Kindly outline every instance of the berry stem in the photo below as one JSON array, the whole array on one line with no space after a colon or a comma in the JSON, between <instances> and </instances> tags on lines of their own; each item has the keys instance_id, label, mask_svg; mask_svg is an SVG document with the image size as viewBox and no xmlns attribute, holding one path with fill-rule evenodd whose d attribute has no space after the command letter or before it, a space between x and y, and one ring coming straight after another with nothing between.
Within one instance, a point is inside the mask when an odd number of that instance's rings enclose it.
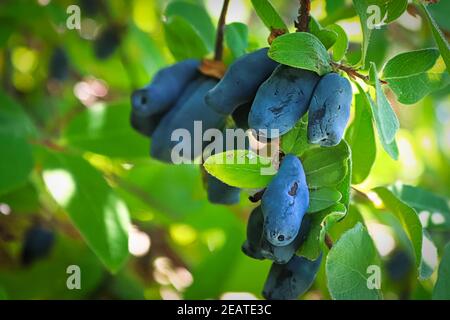
<instances>
[{"instance_id":1,"label":"berry stem","mask_svg":"<svg viewBox=\"0 0 450 320\"><path fill-rule=\"evenodd\" d=\"M308 32L309 26L310 18L311 0L300 0L300 4L298 20L299 21L295 21L295 26L297 30L297 32Z\"/></svg>"},{"instance_id":2,"label":"berry stem","mask_svg":"<svg viewBox=\"0 0 450 320\"><path fill-rule=\"evenodd\" d=\"M230 1L231 0L224 0L224 1L220 17L218 22L216 38L215 53L214 60L217 61L222 61L223 59L223 51L224 33L225 29L226 17Z\"/></svg>"}]
</instances>

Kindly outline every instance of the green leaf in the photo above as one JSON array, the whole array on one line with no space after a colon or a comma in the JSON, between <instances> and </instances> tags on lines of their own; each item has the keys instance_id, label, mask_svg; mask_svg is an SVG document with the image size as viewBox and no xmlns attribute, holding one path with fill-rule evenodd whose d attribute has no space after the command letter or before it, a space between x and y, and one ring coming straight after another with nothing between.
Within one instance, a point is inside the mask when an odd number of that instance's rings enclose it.
<instances>
[{"instance_id":1,"label":"green leaf","mask_svg":"<svg viewBox=\"0 0 450 320\"><path fill-rule=\"evenodd\" d=\"M282 137L281 142L281 147L282 151L286 154L293 154L299 156L303 156L301 155L312 146L308 143L307 136L307 125L308 121L307 116L305 116L297 122L293 129L292 129Z\"/></svg>"},{"instance_id":2,"label":"green leaf","mask_svg":"<svg viewBox=\"0 0 450 320\"><path fill-rule=\"evenodd\" d=\"M2 194L24 185L27 181L30 174L33 168L33 159L31 147L25 138L17 134L6 132L0 129L0 149L2 154L0 164L0 194Z\"/></svg>"},{"instance_id":3,"label":"green leaf","mask_svg":"<svg viewBox=\"0 0 450 320\"><path fill-rule=\"evenodd\" d=\"M418 270L420 271L420 267L422 259L422 252L423 232L420 220L415 210L410 207L405 203L397 198L393 193L386 188L380 187L373 190L380 198L387 209L394 214L401 224L405 231L412 245Z\"/></svg>"},{"instance_id":4,"label":"green leaf","mask_svg":"<svg viewBox=\"0 0 450 320\"><path fill-rule=\"evenodd\" d=\"M346 0L326 0L326 8L327 14L331 14L342 7L342 6L346 6L345 5Z\"/></svg>"},{"instance_id":5,"label":"green leaf","mask_svg":"<svg viewBox=\"0 0 450 320\"><path fill-rule=\"evenodd\" d=\"M230 186L253 189L266 187L272 179L276 171L273 167L270 159L262 157L251 151L247 150L232 150L211 156L205 161L204 166L208 173L219 179Z\"/></svg>"},{"instance_id":6,"label":"green leaf","mask_svg":"<svg viewBox=\"0 0 450 320\"><path fill-rule=\"evenodd\" d=\"M370 102L364 94L357 94L355 98L355 116L353 122L347 129L345 138L351 147L353 168L352 183L357 184L362 183L368 176L375 161L376 153L376 144L372 119L373 119Z\"/></svg>"},{"instance_id":7,"label":"green leaf","mask_svg":"<svg viewBox=\"0 0 450 320\"><path fill-rule=\"evenodd\" d=\"M107 105L99 104L89 108L75 117L69 124L63 133L63 142L71 147L79 148L84 151L88 151L108 156L127 159L128 158L148 157L149 144L147 139L141 136L132 129L129 122L130 106L126 103L115 103L117 104Z\"/></svg>"},{"instance_id":8,"label":"green leaf","mask_svg":"<svg viewBox=\"0 0 450 320\"><path fill-rule=\"evenodd\" d=\"M322 43L327 50L332 47L335 43L338 37L338 33L328 28L324 28L312 17L311 16L309 28L310 29L310 33L317 37Z\"/></svg>"},{"instance_id":9,"label":"green leaf","mask_svg":"<svg viewBox=\"0 0 450 320\"><path fill-rule=\"evenodd\" d=\"M21 106L17 102L7 95L0 89L0 132L4 132L10 134L15 134L25 136L36 136L36 129L32 122Z\"/></svg>"},{"instance_id":10,"label":"green leaf","mask_svg":"<svg viewBox=\"0 0 450 320\"><path fill-rule=\"evenodd\" d=\"M14 214L33 214L37 212L41 209L41 203L40 205L38 190L34 186L34 185L29 182L23 186L10 192L0 196L0 203L6 203Z\"/></svg>"},{"instance_id":11,"label":"green leaf","mask_svg":"<svg viewBox=\"0 0 450 320\"><path fill-rule=\"evenodd\" d=\"M270 31L275 30L283 30L288 33L288 28L283 20L272 5L269 0L252 0L253 6L257 14L260 18L264 24Z\"/></svg>"},{"instance_id":12,"label":"green leaf","mask_svg":"<svg viewBox=\"0 0 450 320\"><path fill-rule=\"evenodd\" d=\"M332 71L331 64L330 66L331 60L326 49L317 37L309 33L301 32L287 34L279 37L274 40L269 51L269 56L274 60L282 64L294 67L313 71L321 75L323 75Z\"/></svg>"},{"instance_id":13,"label":"green leaf","mask_svg":"<svg viewBox=\"0 0 450 320\"><path fill-rule=\"evenodd\" d=\"M445 63L447 67L447 72L449 72L450 74L450 46L442 32L436 22L431 15L427 8L422 4L420 5L424 13L432 31L433 36L437 44L442 57L443 57Z\"/></svg>"},{"instance_id":14,"label":"green leaf","mask_svg":"<svg viewBox=\"0 0 450 320\"><path fill-rule=\"evenodd\" d=\"M450 228L450 208L448 200L443 197L434 194L429 191L419 187L410 186L408 185L397 184L390 187L390 190L399 198L410 206L414 208L417 212L426 211L430 213L429 217L425 223L425 227L435 229L446 230Z\"/></svg>"},{"instance_id":15,"label":"green leaf","mask_svg":"<svg viewBox=\"0 0 450 320\"><path fill-rule=\"evenodd\" d=\"M343 20L355 17L357 14L353 5L346 2L346 0L326 0L326 5L327 15L323 17L319 22L323 25L329 25L341 20Z\"/></svg>"},{"instance_id":16,"label":"green leaf","mask_svg":"<svg viewBox=\"0 0 450 320\"><path fill-rule=\"evenodd\" d=\"M448 17L447 13L450 12L450 2L446 1L441 1L428 5L428 7L427 8L439 26L441 26L443 29L450 30L450 21Z\"/></svg>"},{"instance_id":17,"label":"green leaf","mask_svg":"<svg viewBox=\"0 0 450 320\"><path fill-rule=\"evenodd\" d=\"M338 146L332 147L323 147L311 149L305 152L301 158L306 175L306 177L309 188L318 188L322 187L335 186L344 179L348 171L347 165L347 161L350 156L349 149L344 140Z\"/></svg>"},{"instance_id":18,"label":"green leaf","mask_svg":"<svg viewBox=\"0 0 450 320\"><path fill-rule=\"evenodd\" d=\"M310 219L310 224L311 226L306 238L306 239L297 252L297 255L305 257L311 260L317 259L320 255L325 246L324 241L326 231L337 221L343 218L346 213L346 209L344 205L340 203L338 203L324 210L318 212L310 213L306 216ZM333 218L328 219L326 218L333 215ZM321 231L325 229L325 233ZM329 223L327 226L327 221Z\"/></svg>"},{"instance_id":19,"label":"green leaf","mask_svg":"<svg viewBox=\"0 0 450 320\"><path fill-rule=\"evenodd\" d=\"M322 188L314 190L310 190L310 197L309 195L310 203L309 207L307 212L317 212L326 209L330 207L341 200L342 196L340 192L334 188Z\"/></svg>"},{"instance_id":20,"label":"green leaf","mask_svg":"<svg viewBox=\"0 0 450 320\"><path fill-rule=\"evenodd\" d=\"M347 210L349 209L351 193L351 189L352 171L353 170L352 159L350 155L346 162L346 167L347 169L346 174L344 178L337 186L337 190L341 193L342 197L340 201L345 207ZM350 151L350 148L347 144L347 146Z\"/></svg>"},{"instance_id":21,"label":"green leaf","mask_svg":"<svg viewBox=\"0 0 450 320\"><path fill-rule=\"evenodd\" d=\"M439 56L439 50L432 48L428 49L424 49L420 50L401 53L397 55L388 61L385 66L383 70L383 78L387 79L394 78L408 77L426 72L434 66Z\"/></svg>"},{"instance_id":22,"label":"green leaf","mask_svg":"<svg viewBox=\"0 0 450 320\"><path fill-rule=\"evenodd\" d=\"M380 82L378 78L377 71L375 64L371 63L370 76L375 81L376 97L376 109L375 116L379 118L378 125L384 140L388 143L391 143L395 138L397 132L400 126L398 119L393 109L384 93Z\"/></svg>"},{"instance_id":23,"label":"green leaf","mask_svg":"<svg viewBox=\"0 0 450 320\"><path fill-rule=\"evenodd\" d=\"M202 59L209 51L198 31L184 18L177 16L172 16L164 22L164 28L167 45L172 54L178 61L191 58L195 58Z\"/></svg>"},{"instance_id":24,"label":"green leaf","mask_svg":"<svg viewBox=\"0 0 450 320\"><path fill-rule=\"evenodd\" d=\"M382 299L382 294L380 290L376 289L369 289L368 283L371 275L368 271L370 266L379 266L379 260L372 240L362 224L358 223L355 227L344 233L337 243L334 244L327 257L326 264L326 271L328 288L332 298L338 300L378 300Z\"/></svg>"},{"instance_id":25,"label":"green leaf","mask_svg":"<svg viewBox=\"0 0 450 320\"><path fill-rule=\"evenodd\" d=\"M406 104L414 104L430 93L434 91L442 88L450 82L450 78L444 67L441 70L427 71L434 67L439 56L439 51L436 49L423 49L399 54L388 61L383 71L383 77L389 84L389 86L397 96L399 102ZM440 69L438 64L435 69Z\"/></svg>"},{"instance_id":26,"label":"green leaf","mask_svg":"<svg viewBox=\"0 0 450 320\"><path fill-rule=\"evenodd\" d=\"M438 273L438 277L433 291L433 300L450 300L450 244L447 244L444 250L444 253L441 260Z\"/></svg>"},{"instance_id":27,"label":"green leaf","mask_svg":"<svg viewBox=\"0 0 450 320\"><path fill-rule=\"evenodd\" d=\"M334 61L338 62L344 58L346 53L347 53L349 42L348 36L344 29L339 25L337 24L333 24L326 27L326 29L328 29L336 33L337 34L337 38L335 42L331 48L332 48L333 55L332 56Z\"/></svg>"},{"instance_id":28,"label":"green leaf","mask_svg":"<svg viewBox=\"0 0 450 320\"><path fill-rule=\"evenodd\" d=\"M383 29L374 30L371 35L371 37L367 51L366 61L374 62L378 70L382 68L385 62L388 50L390 46L388 28L381 28Z\"/></svg>"},{"instance_id":29,"label":"green leaf","mask_svg":"<svg viewBox=\"0 0 450 320\"><path fill-rule=\"evenodd\" d=\"M396 115L384 93L379 80L377 76L377 72L375 64L371 63L370 76L375 81L376 95L376 103L363 91L372 106L372 110L380 139L381 142L384 148L393 159L398 160L398 149L395 141L395 137L400 125Z\"/></svg>"},{"instance_id":30,"label":"green leaf","mask_svg":"<svg viewBox=\"0 0 450 320\"><path fill-rule=\"evenodd\" d=\"M369 16L367 10L369 5L367 0L353 0L353 4L356 11L359 16L363 35L362 54L361 58L362 66L365 69L367 66L366 55L367 55L369 43L373 29L368 27L368 22Z\"/></svg>"},{"instance_id":31,"label":"green leaf","mask_svg":"<svg viewBox=\"0 0 450 320\"><path fill-rule=\"evenodd\" d=\"M237 22L226 25L225 32L225 40L234 58L235 59L245 54L248 46L248 28L246 24Z\"/></svg>"},{"instance_id":32,"label":"green leaf","mask_svg":"<svg viewBox=\"0 0 450 320\"><path fill-rule=\"evenodd\" d=\"M330 229L337 223L341 221L346 215L348 211L348 210L343 204L339 203L334 206L332 211L324 218L321 224L321 227L319 235L319 242L323 251L326 252L329 250L327 245L326 242L326 238Z\"/></svg>"},{"instance_id":33,"label":"green leaf","mask_svg":"<svg viewBox=\"0 0 450 320\"><path fill-rule=\"evenodd\" d=\"M96 170L86 161L80 157L59 153L45 152L42 175L44 183L54 200L67 212L75 226L83 236L89 246L104 264L113 272L118 271L128 257L128 232L130 223L128 209L109 186L100 173Z\"/></svg>"},{"instance_id":34,"label":"green leaf","mask_svg":"<svg viewBox=\"0 0 450 320\"><path fill-rule=\"evenodd\" d=\"M214 47L215 37L215 28L209 15L207 11L203 6L198 4L185 1L174 1L169 3L165 11L165 16L169 19L174 16L177 16L182 18L189 23L192 27L199 35L202 39L208 51L212 51Z\"/></svg>"},{"instance_id":35,"label":"green leaf","mask_svg":"<svg viewBox=\"0 0 450 320\"><path fill-rule=\"evenodd\" d=\"M396 1L388 0L371 0L371 1L376 3L380 3L383 9L382 11L387 15L385 23L390 23L394 21L400 17L406 10L408 5L408 0L394 0Z\"/></svg>"},{"instance_id":36,"label":"green leaf","mask_svg":"<svg viewBox=\"0 0 450 320\"><path fill-rule=\"evenodd\" d=\"M389 86L396 95L399 102L405 104L414 104L416 103L433 92L445 88L450 82L450 76L444 69L444 72L427 72L403 78L396 78L388 79Z\"/></svg>"},{"instance_id":37,"label":"green leaf","mask_svg":"<svg viewBox=\"0 0 450 320\"><path fill-rule=\"evenodd\" d=\"M367 54L373 31L377 28L377 25L387 24L397 19L407 9L408 0L398 0L394 1L388 0L353 0L354 7L359 16L363 33L362 58L362 65L365 70L368 66Z\"/></svg>"}]
</instances>

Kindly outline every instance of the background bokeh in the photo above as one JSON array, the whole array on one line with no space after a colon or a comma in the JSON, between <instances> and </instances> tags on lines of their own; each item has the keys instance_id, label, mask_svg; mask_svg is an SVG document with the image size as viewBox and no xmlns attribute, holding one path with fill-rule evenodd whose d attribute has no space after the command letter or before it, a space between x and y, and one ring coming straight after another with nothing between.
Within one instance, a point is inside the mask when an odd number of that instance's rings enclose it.
<instances>
[{"instance_id":1,"label":"background bokeh","mask_svg":"<svg viewBox=\"0 0 450 320\"><path fill-rule=\"evenodd\" d=\"M129 124L129 98L132 90L145 85L160 68L175 61L166 44L163 25L163 11L169 1L156 0L104 1L102 6L93 5L98 1L81 1L81 31L66 29L67 9L75 1L53 0L5 0L0 2L0 112L18 108L24 111L19 124L8 128L0 115L0 126L12 132L21 126L29 126L34 133L30 139L34 158L34 169L30 175L11 186L0 184L0 298L47 299L96 299L261 298L261 291L271 262L251 260L241 252L240 247L245 238L246 219L253 206L243 193L241 204L229 207L208 204L202 184L200 169L195 166L168 166L148 158L149 142L132 130ZM42 179L41 155L44 149L54 150L70 149L85 160L103 176L116 195L126 206L131 217L133 227L129 235L129 260L114 274L110 273L84 241L65 212L55 203ZM379 147L376 161L369 178L356 188L366 192L374 187L398 182L419 186L446 198L450 197L450 93L448 85L412 106L398 105L392 94L387 92L402 125L397 139L401 157L396 163ZM435 46L429 29L420 18L406 13L398 21L378 31L370 59L381 68L386 60L399 52ZM368 210L358 210L368 223L370 232L381 255L387 262L408 268L409 258L401 255L401 233L387 221L390 217ZM357 56L362 38L358 19L347 6L327 13L325 0L314 0L312 14L325 24L337 22L350 34L351 50ZM227 22L243 22L249 26L249 50L267 45L267 31L246 0L232 0ZM25 266L22 259L23 240L27 230L37 223L54 232L55 240L49 255ZM387 299L430 297L433 279L421 282L401 274L382 288ZM113 25L119 46L104 60L95 54L100 34ZM298 0L272 0L273 4L282 14L286 22L293 22L297 16ZM443 30L450 35L449 1L443 1L430 9ZM82 290L68 290L66 286L66 267L74 264L80 266L82 273ZM328 299L326 280L322 269L312 290L303 299ZM68 71L60 77L51 71L52 59L59 50L67 55ZM9 157L0 149L0 166L13 174L23 159ZM223 2L217 0L193 1L205 5L215 25ZM449 231L432 230L432 237L439 249L450 239ZM82 181L89 181L90 171L77 167L72 173ZM88 183L82 192L92 193L94 203L97 185ZM58 185L58 176L55 188L64 194L67 184ZM233 59L230 50L226 47L226 61ZM336 227L335 234L342 232Z\"/></svg>"}]
</instances>

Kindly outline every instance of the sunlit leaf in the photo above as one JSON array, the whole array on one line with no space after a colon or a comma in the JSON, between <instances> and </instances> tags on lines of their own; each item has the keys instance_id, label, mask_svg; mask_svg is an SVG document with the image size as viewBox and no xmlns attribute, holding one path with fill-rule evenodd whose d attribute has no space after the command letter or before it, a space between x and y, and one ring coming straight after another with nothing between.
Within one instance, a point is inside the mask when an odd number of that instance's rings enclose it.
<instances>
[{"instance_id":1,"label":"sunlit leaf","mask_svg":"<svg viewBox=\"0 0 450 320\"><path fill-rule=\"evenodd\" d=\"M270 31L275 30L282 30L288 32L288 28L269 0L252 0L253 6L257 14L263 22L264 24Z\"/></svg>"},{"instance_id":2,"label":"sunlit leaf","mask_svg":"<svg viewBox=\"0 0 450 320\"><path fill-rule=\"evenodd\" d=\"M372 274L369 268L373 266L380 268L376 249L366 229L359 222L355 227L343 234L341 238L334 244L327 257L326 264L326 269L328 288L333 299L340 300L358 300L362 299L371 300L378 300L382 299L382 295L381 290L374 288L369 288L368 284L371 280L369 278Z\"/></svg>"},{"instance_id":3,"label":"sunlit leaf","mask_svg":"<svg viewBox=\"0 0 450 320\"><path fill-rule=\"evenodd\" d=\"M319 39L310 33L300 32L288 34L279 37L274 40L269 51L269 56L274 60L282 64L294 67L313 71L321 75L323 75L332 71L330 63L331 61L326 49Z\"/></svg>"},{"instance_id":4,"label":"sunlit leaf","mask_svg":"<svg viewBox=\"0 0 450 320\"><path fill-rule=\"evenodd\" d=\"M276 172L272 166L270 159L262 157L251 151L245 150L232 150L226 152L214 155L210 157L205 161L204 166L209 173L225 183L231 186L243 188L263 188L267 186Z\"/></svg>"},{"instance_id":5,"label":"sunlit leaf","mask_svg":"<svg viewBox=\"0 0 450 320\"><path fill-rule=\"evenodd\" d=\"M346 140L350 145L352 152L353 174L351 183L358 184L364 181L368 176L375 161L376 153L376 145L373 125L372 118L373 120L370 102L364 94L358 94L355 98L355 116L353 121L346 131Z\"/></svg>"},{"instance_id":6,"label":"sunlit leaf","mask_svg":"<svg viewBox=\"0 0 450 320\"><path fill-rule=\"evenodd\" d=\"M44 161L42 175L45 185L55 201L67 212L74 224L90 247L103 263L112 271L118 271L128 257L128 232L130 223L128 209L122 201L109 186L98 171L82 158L61 153L47 152Z\"/></svg>"}]
</instances>

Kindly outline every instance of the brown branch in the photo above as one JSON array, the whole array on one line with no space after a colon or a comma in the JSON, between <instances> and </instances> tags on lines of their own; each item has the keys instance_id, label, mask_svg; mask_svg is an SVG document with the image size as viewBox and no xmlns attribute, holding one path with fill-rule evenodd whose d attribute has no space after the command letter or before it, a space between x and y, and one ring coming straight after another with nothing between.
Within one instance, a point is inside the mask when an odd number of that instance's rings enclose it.
<instances>
[{"instance_id":1,"label":"brown branch","mask_svg":"<svg viewBox=\"0 0 450 320\"><path fill-rule=\"evenodd\" d=\"M310 18L311 0L300 0L300 4L298 20L299 21L295 21L295 26L297 30L297 32L308 32L309 26Z\"/></svg>"},{"instance_id":2,"label":"brown branch","mask_svg":"<svg viewBox=\"0 0 450 320\"><path fill-rule=\"evenodd\" d=\"M224 0L224 1L221 14L218 22L216 38L215 54L214 59L216 61L222 61L223 57L223 51L224 33L225 29L226 17L229 5L230 0Z\"/></svg>"},{"instance_id":3,"label":"brown branch","mask_svg":"<svg viewBox=\"0 0 450 320\"><path fill-rule=\"evenodd\" d=\"M349 75L350 78L354 79L359 78L363 80L364 82L369 83L370 81L369 77L365 75L360 74L357 70L349 66L345 66L345 65L333 62L331 62L331 64L333 67L333 68L341 70L345 72ZM387 84L389 83L385 81L380 79L378 80L383 84Z\"/></svg>"}]
</instances>

